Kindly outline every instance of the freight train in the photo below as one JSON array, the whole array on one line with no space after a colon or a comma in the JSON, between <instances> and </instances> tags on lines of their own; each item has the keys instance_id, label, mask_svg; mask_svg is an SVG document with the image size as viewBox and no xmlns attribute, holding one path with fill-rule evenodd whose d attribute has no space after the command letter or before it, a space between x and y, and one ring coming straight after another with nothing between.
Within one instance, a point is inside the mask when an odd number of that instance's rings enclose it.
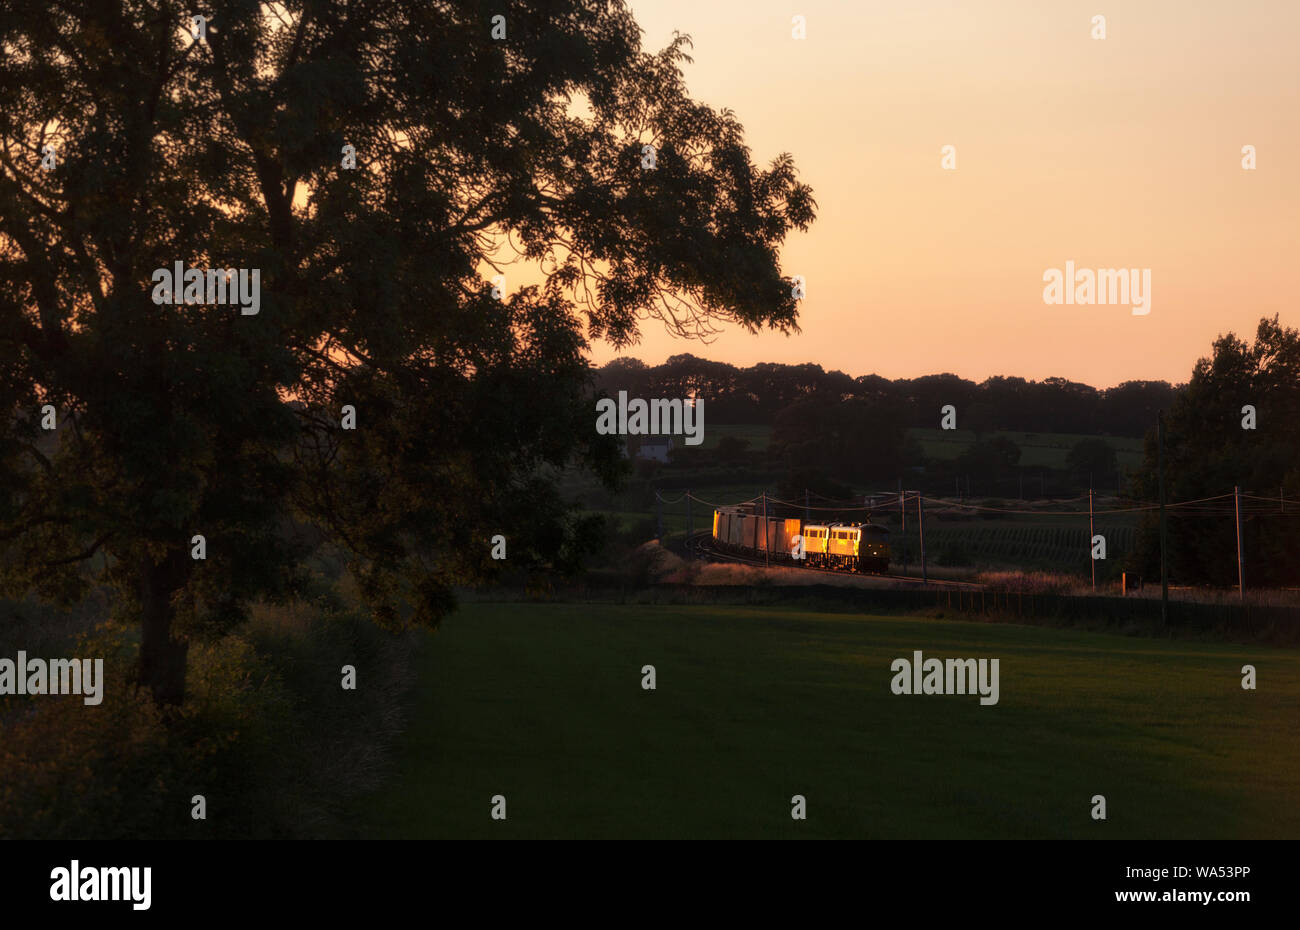
<instances>
[{"instance_id":1,"label":"freight train","mask_svg":"<svg viewBox=\"0 0 1300 930\"><path fill-rule=\"evenodd\" d=\"M717 548L752 556L768 555L771 560L790 562L796 565L864 573L887 573L890 559L890 535L887 529L869 522L857 524L823 524L803 523L799 518L769 518L737 508L715 510L713 516L713 538ZM795 557L801 539L803 544L803 559Z\"/></svg>"}]
</instances>

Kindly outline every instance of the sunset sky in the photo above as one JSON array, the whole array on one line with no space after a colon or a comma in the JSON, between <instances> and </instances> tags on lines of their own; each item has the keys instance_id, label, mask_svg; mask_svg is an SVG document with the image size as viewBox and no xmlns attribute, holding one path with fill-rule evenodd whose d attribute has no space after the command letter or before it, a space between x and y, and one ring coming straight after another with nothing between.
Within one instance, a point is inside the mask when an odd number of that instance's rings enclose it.
<instances>
[{"instance_id":1,"label":"sunset sky","mask_svg":"<svg viewBox=\"0 0 1300 930\"><path fill-rule=\"evenodd\" d=\"M758 165L788 150L819 203L819 217L809 233L791 235L781 256L784 272L808 279L799 335L749 335L735 327L708 345L671 338L653 321L644 325L642 343L625 352L653 364L682 351L737 364L810 361L854 374L906 377L949 371L977 381L994 374L1065 377L1103 387L1131 379L1184 380L1219 332L1251 335L1260 316L1280 314L1284 325L1300 325L1292 294L1300 200L1300 66L1296 65L1300 4L1294 1L1229 3L1200 0L993 0L986 2L923 0L630 0L649 50L663 47L675 28L692 36L694 63L684 68L694 98L736 111ZM1135 317L1128 306L1043 304L1043 273L1072 259L1078 268L1151 268L1151 313ZM941 147L956 146L957 170L941 169ZM1241 148L1256 146L1258 169L1243 171ZM807 39L790 38L795 13L807 17ZM1095 14L1106 15L1107 39L1090 38ZM596 363L615 357L608 344L595 344Z\"/></svg>"}]
</instances>

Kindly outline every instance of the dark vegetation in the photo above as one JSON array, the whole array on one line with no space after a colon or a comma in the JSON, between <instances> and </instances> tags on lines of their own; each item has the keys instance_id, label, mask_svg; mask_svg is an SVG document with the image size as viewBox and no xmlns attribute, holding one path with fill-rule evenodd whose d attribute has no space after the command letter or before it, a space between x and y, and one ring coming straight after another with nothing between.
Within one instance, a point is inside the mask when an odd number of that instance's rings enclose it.
<instances>
[{"instance_id":1,"label":"dark vegetation","mask_svg":"<svg viewBox=\"0 0 1300 930\"><path fill-rule=\"evenodd\" d=\"M160 7L75 2L7 5L0 22L0 392L0 594L71 602L102 586L113 618L141 629L137 679L161 705L183 706L190 645L239 629L259 602L287 603L304 594L305 565L320 542L343 553L364 606L381 626L434 625L454 607L454 587L492 578L491 536L507 535L512 559L563 571L592 546L591 525L556 492L555 472L578 462L608 483L621 473L615 441L594 434L587 338L628 345L643 318L661 321L687 336L724 324L793 331L798 307L778 260L785 236L812 223L816 205L787 153L756 167L735 114L692 101L680 70L690 39L680 35L658 53L641 49L641 31L625 6L594 0L513 4L506 39L493 39L491 17L479 4L368 3L227 4L200 42L185 29L194 10L169 0ZM244 317L236 307L152 302L152 272L184 266L260 270L261 313ZM502 266L506 243L545 274L545 285L494 293L481 269ZM656 170L642 169L643 144L659 144ZM356 169L340 167L345 143L356 148ZM55 437L42 425L47 405L58 417ZM197 534L206 537L207 559L191 557ZM58 154L52 171L41 167L48 145ZM342 429L345 406L355 413L356 429Z\"/></svg>"},{"instance_id":2,"label":"dark vegetation","mask_svg":"<svg viewBox=\"0 0 1300 930\"><path fill-rule=\"evenodd\" d=\"M179 711L157 707L148 691L132 687L139 650L139 634L120 624L103 621L103 604L93 597L65 611L34 601L0 601L0 655L12 658L20 648L33 656L103 657L105 662L102 704L87 706L79 696L0 698L0 838L85 839L128 838L286 839L338 836L344 828L340 816L351 799L377 786L389 770L392 741L401 728L417 650L412 634L388 635L331 578L316 576L303 600L293 606L258 606L242 629L193 644L187 670L187 702ZM357 690L342 690L340 670L346 664L357 668ZM193 796L205 797L206 819L191 819Z\"/></svg>"},{"instance_id":3,"label":"dark vegetation","mask_svg":"<svg viewBox=\"0 0 1300 930\"><path fill-rule=\"evenodd\" d=\"M893 380L873 375L854 377L816 365L762 364L744 368L679 354L661 365L648 366L633 358L620 358L599 369L596 385L611 395L625 389L631 398L703 397L707 437L710 424L730 430L746 426L766 432L763 446L731 433L695 449L678 443L673 452L675 468L657 468L653 463L637 462L637 479L653 478L659 487L678 487L689 472L697 486L735 478L740 471L762 470L781 489L801 495L805 486L824 496L850 496L855 488L881 489L898 483L935 493L965 493L1021 496L1026 488L1038 497L1086 491L1090 481L1103 488L1122 486L1127 477L1115 453L1119 442L1139 440L1182 389L1164 382L1129 382L1104 390L1054 377L1040 382L997 376L979 384L948 374ZM1064 460L1048 464L1023 462L1020 445L1039 434L1076 434ZM940 411L946 404L956 407L958 431L939 435ZM936 455L935 443L959 439L961 451ZM629 449L634 455L637 441L629 440Z\"/></svg>"},{"instance_id":4,"label":"dark vegetation","mask_svg":"<svg viewBox=\"0 0 1300 930\"><path fill-rule=\"evenodd\" d=\"M605 0L512 3L506 39L493 38L492 8L423 2L223 4L200 42L188 33L193 7L171 0L146 5L73 1L56 4L0 3L0 598L0 641L11 653L39 640L58 654L103 656L109 666L103 706L54 697L6 700L0 749L0 828L10 837L283 835L324 832L332 803L371 776L371 745L384 742L403 663L383 658L409 626L433 627L454 608L457 588L528 570L541 590L546 574L574 570L597 543L597 518L576 512L555 477L574 466L609 487L625 472L614 439L594 434L589 338L626 346L649 319L688 337L723 325L795 331L798 307L778 261L785 236L812 223L816 204L787 152L756 166L736 115L691 100L681 71L690 39L647 52L630 10ZM259 271L260 313L196 301L154 303L154 271L183 267ZM544 284L495 293L491 277L516 258L542 269ZM208 821L190 820L190 795L208 796ZM341 665L358 667L358 691L340 690ZM495 534L509 539L508 563L491 558ZM643 145L658 144L656 170L642 169ZM345 144L355 149L355 168L340 164Z\"/></svg>"},{"instance_id":5,"label":"dark vegetation","mask_svg":"<svg viewBox=\"0 0 1300 930\"><path fill-rule=\"evenodd\" d=\"M682 353L660 365L648 366L634 358L619 358L601 367L597 384L611 393L623 388L633 397L683 397L696 394L707 399L706 416L713 423L773 425L783 411L789 412L798 403L811 401L828 407L844 402L857 406L849 419L867 423L888 413L899 427L938 427L941 407L950 403L958 409L960 427L982 433L998 430L1142 437L1155 419L1156 412L1170 404L1178 388L1162 381L1131 381L1105 390L1055 377L1036 382L1017 377L993 377L979 384L947 373L893 381L876 375L851 376L839 371L827 371L815 363L796 365L765 363L743 368Z\"/></svg>"}]
</instances>

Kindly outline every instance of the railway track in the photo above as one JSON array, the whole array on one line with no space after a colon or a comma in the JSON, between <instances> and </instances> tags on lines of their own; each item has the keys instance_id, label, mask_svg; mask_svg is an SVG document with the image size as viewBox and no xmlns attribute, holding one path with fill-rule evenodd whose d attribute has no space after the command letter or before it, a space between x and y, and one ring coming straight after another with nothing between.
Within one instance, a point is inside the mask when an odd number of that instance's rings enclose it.
<instances>
[{"instance_id":1,"label":"railway track","mask_svg":"<svg viewBox=\"0 0 1300 930\"><path fill-rule=\"evenodd\" d=\"M939 586L979 590L985 588L982 584L933 578L926 580L913 576L908 576L891 573L881 574L860 574L833 569L820 568L809 566L800 566L799 571L815 572L840 577L875 577L906 584L921 586ZM751 565L758 567L770 567L764 559L723 551L715 547L710 532L701 532L687 539L687 548L701 558L717 561L723 561ZM776 567L791 567L782 562Z\"/></svg>"}]
</instances>

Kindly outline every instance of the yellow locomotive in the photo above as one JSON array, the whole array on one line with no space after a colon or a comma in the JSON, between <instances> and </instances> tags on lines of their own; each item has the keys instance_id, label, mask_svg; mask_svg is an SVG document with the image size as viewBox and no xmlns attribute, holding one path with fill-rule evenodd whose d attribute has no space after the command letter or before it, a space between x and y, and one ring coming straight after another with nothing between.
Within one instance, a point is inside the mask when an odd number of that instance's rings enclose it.
<instances>
[{"instance_id":1,"label":"yellow locomotive","mask_svg":"<svg viewBox=\"0 0 1300 930\"><path fill-rule=\"evenodd\" d=\"M773 559L805 564L811 567L857 572L887 573L890 559L890 535L887 529L869 522L854 524L802 524L798 518L764 518L737 508L715 510L713 517L713 539L720 549L756 556L766 553ZM803 559L796 558L800 536L803 542Z\"/></svg>"}]
</instances>

